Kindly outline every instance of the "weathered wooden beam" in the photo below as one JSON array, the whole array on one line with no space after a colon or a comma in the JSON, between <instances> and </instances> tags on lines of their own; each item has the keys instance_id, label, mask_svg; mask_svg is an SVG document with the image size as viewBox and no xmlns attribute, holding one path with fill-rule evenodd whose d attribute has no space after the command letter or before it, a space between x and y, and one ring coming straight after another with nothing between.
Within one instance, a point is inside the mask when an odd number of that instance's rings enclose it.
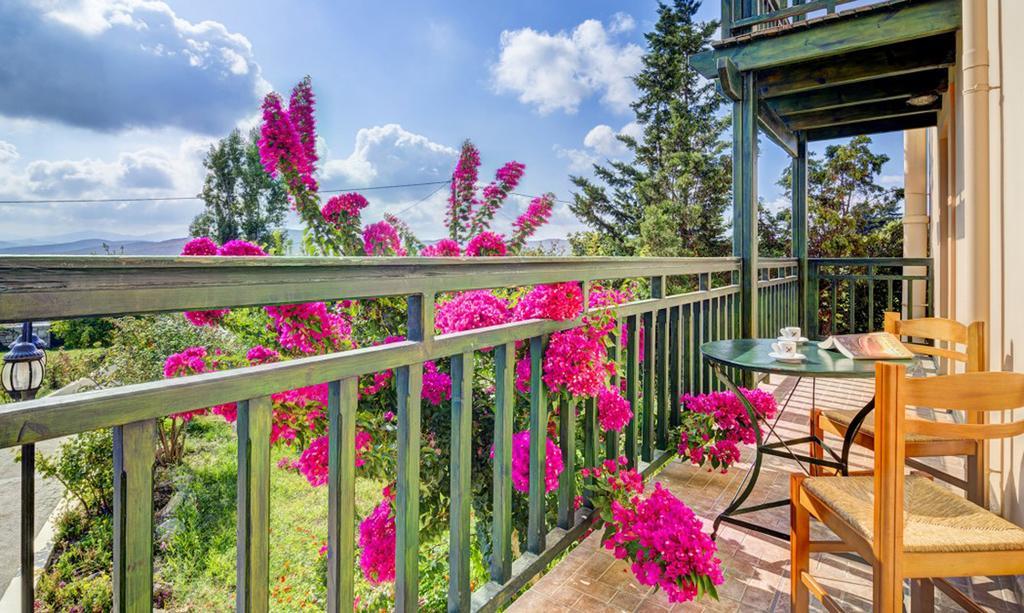
<instances>
[{"instance_id":1,"label":"weathered wooden beam","mask_svg":"<svg viewBox=\"0 0 1024 613\"><path fill-rule=\"evenodd\" d=\"M169 257L97 256L1 256L0 261L0 323L176 311L387 296L474 289L649 276L653 274L678 275L729 271L735 263L729 258L643 258L587 257L439 258Z\"/></svg>"},{"instance_id":2,"label":"weathered wooden beam","mask_svg":"<svg viewBox=\"0 0 1024 613\"><path fill-rule=\"evenodd\" d=\"M856 83L820 89L773 98L767 103L777 114L788 120L791 115L846 107L869 103L903 99L943 91L948 87L948 69L940 68L921 72L877 79Z\"/></svg>"},{"instance_id":3,"label":"weathered wooden beam","mask_svg":"<svg viewBox=\"0 0 1024 613\"><path fill-rule=\"evenodd\" d=\"M778 145L792 157L797 155L797 140L794 133L784 120L777 115L769 106L762 103L758 105L758 125L772 141Z\"/></svg>"},{"instance_id":4,"label":"weathered wooden beam","mask_svg":"<svg viewBox=\"0 0 1024 613\"><path fill-rule=\"evenodd\" d=\"M807 113L794 116L790 119L790 124L794 129L803 130L883 119L900 117L938 110L941 106L941 99L936 96L934 101L922 106L915 106L908 103L907 99L901 99L833 109L812 113Z\"/></svg>"},{"instance_id":5,"label":"weathered wooden beam","mask_svg":"<svg viewBox=\"0 0 1024 613\"><path fill-rule=\"evenodd\" d=\"M828 9L833 12L836 6L854 1L855 0L813 0L809 2L796 4L794 6L764 13L754 16L736 20L732 24L734 28L747 27L763 23L768 23L792 17L804 17L807 13L812 12L817 10Z\"/></svg>"},{"instance_id":6,"label":"weathered wooden beam","mask_svg":"<svg viewBox=\"0 0 1024 613\"><path fill-rule=\"evenodd\" d=\"M956 30L960 25L960 0L923 0L918 2L883 5L875 12L859 13L789 30L774 36L760 36L732 45L703 52L690 58L690 65L707 78L716 77L718 58L731 58L741 72L795 63L898 43Z\"/></svg>"},{"instance_id":7,"label":"weathered wooden beam","mask_svg":"<svg viewBox=\"0 0 1024 613\"><path fill-rule=\"evenodd\" d=\"M853 136L906 130L933 126L937 125L938 113L931 111L909 116L877 120L812 129L807 131L807 138L809 142L835 139Z\"/></svg>"},{"instance_id":8,"label":"weathered wooden beam","mask_svg":"<svg viewBox=\"0 0 1024 613\"><path fill-rule=\"evenodd\" d=\"M236 566L236 611L267 612L269 607L270 440L272 415L272 403L268 395L240 402L237 409L238 456L236 537L237 541Z\"/></svg>"},{"instance_id":9,"label":"weathered wooden beam","mask_svg":"<svg viewBox=\"0 0 1024 613\"><path fill-rule=\"evenodd\" d=\"M739 101L742 97L742 77L731 59L727 58L720 58L718 61L718 76L720 89L724 95L734 101Z\"/></svg>"},{"instance_id":10,"label":"weathered wooden beam","mask_svg":"<svg viewBox=\"0 0 1024 613\"><path fill-rule=\"evenodd\" d=\"M152 610L152 598L153 542L152 538L153 506L153 473L156 424L154 420L145 420L116 427L113 432L113 574L112 578L113 610L118 613L132 613Z\"/></svg>"},{"instance_id":11,"label":"weathered wooden beam","mask_svg":"<svg viewBox=\"0 0 1024 613\"><path fill-rule=\"evenodd\" d=\"M953 66L956 60L956 48L955 35L949 32L939 35L849 54L839 58L831 57L811 60L800 64L769 68L758 72L758 94L764 99L842 85L860 83L886 77L906 75Z\"/></svg>"}]
</instances>

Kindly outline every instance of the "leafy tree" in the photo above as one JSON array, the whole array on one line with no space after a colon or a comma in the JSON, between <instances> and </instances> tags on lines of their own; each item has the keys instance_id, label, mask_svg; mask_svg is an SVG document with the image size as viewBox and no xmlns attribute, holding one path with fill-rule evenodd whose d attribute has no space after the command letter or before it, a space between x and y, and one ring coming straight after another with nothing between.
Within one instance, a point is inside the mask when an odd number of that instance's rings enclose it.
<instances>
[{"instance_id":1,"label":"leafy tree","mask_svg":"<svg viewBox=\"0 0 1024 613\"><path fill-rule=\"evenodd\" d=\"M847 143L828 146L822 159L810 154L808 161L808 249L810 257L843 257L902 256L902 231L899 223L904 189L884 187L877 182L883 167L889 160L889 156L871 151L872 139L866 136L857 136ZM790 196L791 175L788 166L777 183L785 192L786 197Z\"/></svg>"},{"instance_id":2,"label":"leafy tree","mask_svg":"<svg viewBox=\"0 0 1024 613\"><path fill-rule=\"evenodd\" d=\"M633 78L641 94L632 106L644 134L638 139L623 134L617 137L633 155L632 162L616 161L594 165L594 180L579 176L570 177L579 189L570 207L579 219L603 238L576 236L572 243L577 254L599 247L606 255L715 256L728 254L729 248L724 213L731 203L731 164L722 135L730 119L717 113L721 102L713 83L704 79L688 65L689 56L706 49L718 23L694 23L694 17L701 3L696 0L675 0L669 4L659 4L659 18L654 30L646 35L648 46L641 72Z\"/></svg>"},{"instance_id":3,"label":"leafy tree","mask_svg":"<svg viewBox=\"0 0 1024 613\"><path fill-rule=\"evenodd\" d=\"M758 234L759 240L758 247L759 257L787 257L792 253L791 244L791 227L792 213L788 207L772 212L762 201L758 209Z\"/></svg>"},{"instance_id":4,"label":"leafy tree","mask_svg":"<svg viewBox=\"0 0 1024 613\"><path fill-rule=\"evenodd\" d=\"M201 196L206 209L194 219L190 227L190 236L209 236L221 244L237 238L263 245L269 245L275 241L274 232L282 228L288 208L287 194L280 180L271 177L263 170L258 149L259 129L252 129L245 138L237 129L210 148L203 162L207 172Z\"/></svg>"}]
</instances>

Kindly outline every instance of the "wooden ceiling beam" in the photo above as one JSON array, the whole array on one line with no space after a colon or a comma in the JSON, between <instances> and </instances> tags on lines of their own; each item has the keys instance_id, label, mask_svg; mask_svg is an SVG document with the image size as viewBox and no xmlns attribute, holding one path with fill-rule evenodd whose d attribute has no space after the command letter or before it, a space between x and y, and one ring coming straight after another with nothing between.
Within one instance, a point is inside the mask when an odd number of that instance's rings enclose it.
<instances>
[{"instance_id":1,"label":"wooden ceiling beam","mask_svg":"<svg viewBox=\"0 0 1024 613\"><path fill-rule=\"evenodd\" d=\"M816 112L890 100L906 99L931 93L941 93L949 87L948 68L938 68L918 73L889 77L773 98L766 102L781 116L785 119L804 113Z\"/></svg>"},{"instance_id":2,"label":"wooden ceiling beam","mask_svg":"<svg viewBox=\"0 0 1024 613\"><path fill-rule=\"evenodd\" d=\"M814 90L870 81L888 77L901 76L953 66L956 61L956 43L954 34L944 34L924 39L861 52L840 58L819 59L801 64L762 70L757 73L758 94L764 99L806 92Z\"/></svg>"},{"instance_id":3,"label":"wooden ceiling beam","mask_svg":"<svg viewBox=\"0 0 1024 613\"><path fill-rule=\"evenodd\" d=\"M906 99L886 101L850 107L846 107L805 114L795 115L788 120L788 124L792 130L807 130L816 128L910 115L928 111L938 111L941 105L941 99L936 96L935 100L925 105L909 105Z\"/></svg>"},{"instance_id":4,"label":"wooden ceiling beam","mask_svg":"<svg viewBox=\"0 0 1024 613\"><path fill-rule=\"evenodd\" d=\"M938 119L938 113L934 111L926 111L917 114L891 118L812 129L805 132L809 142L843 138L860 135L865 135L929 127L937 125Z\"/></svg>"}]
</instances>

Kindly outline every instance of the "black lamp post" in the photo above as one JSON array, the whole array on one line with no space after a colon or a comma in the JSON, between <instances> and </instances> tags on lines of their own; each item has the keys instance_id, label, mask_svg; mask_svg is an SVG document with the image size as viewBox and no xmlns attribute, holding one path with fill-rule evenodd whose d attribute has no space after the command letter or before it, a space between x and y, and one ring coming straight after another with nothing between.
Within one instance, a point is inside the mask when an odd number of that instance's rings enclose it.
<instances>
[{"instance_id":1,"label":"black lamp post","mask_svg":"<svg viewBox=\"0 0 1024 613\"><path fill-rule=\"evenodd\" d=\"M42 385L45 369L45 344L32 331L32 322L24 322L20 339L10 345L10 351L3 356L3 366L0 372L0 382L8 395L15 400L31 400ZM22 446L21 460L22 466L21 484L22 488L21 529L21 610L26 613L32 612L34 608L34 503L35 450L33 442Z\"/></svg>"}]
</instances>

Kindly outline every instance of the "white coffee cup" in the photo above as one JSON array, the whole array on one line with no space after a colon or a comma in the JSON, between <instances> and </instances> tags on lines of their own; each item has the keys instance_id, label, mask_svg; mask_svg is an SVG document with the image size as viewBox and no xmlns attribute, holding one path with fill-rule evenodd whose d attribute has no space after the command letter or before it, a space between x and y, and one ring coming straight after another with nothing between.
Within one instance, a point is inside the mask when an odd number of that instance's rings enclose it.
<instances>
[{"instance_id":1,"label":"white coffee cup","mask_svg":"<svg viewBox=\"0 0 1024 613\"><path fill-rule=\"evenodd\" d=\"M780 335L784 338L790 340L796 340L800 339L801 335L801 331L800 327L794 326L787 327L780 328Z\"/></svg>"},{"instance_id":2,"label":"white coffee cup","mask_svg":"<svg viewBox=\"0 0 1024 613\"><path fill-rule=\"evenodd\" d=\"M797 344L792 341L787 341L782 341L776 342L771 345L773 352L780 355L787 356L787 357L796 355L797 351Z\"/></svg>"}]
</instances>

